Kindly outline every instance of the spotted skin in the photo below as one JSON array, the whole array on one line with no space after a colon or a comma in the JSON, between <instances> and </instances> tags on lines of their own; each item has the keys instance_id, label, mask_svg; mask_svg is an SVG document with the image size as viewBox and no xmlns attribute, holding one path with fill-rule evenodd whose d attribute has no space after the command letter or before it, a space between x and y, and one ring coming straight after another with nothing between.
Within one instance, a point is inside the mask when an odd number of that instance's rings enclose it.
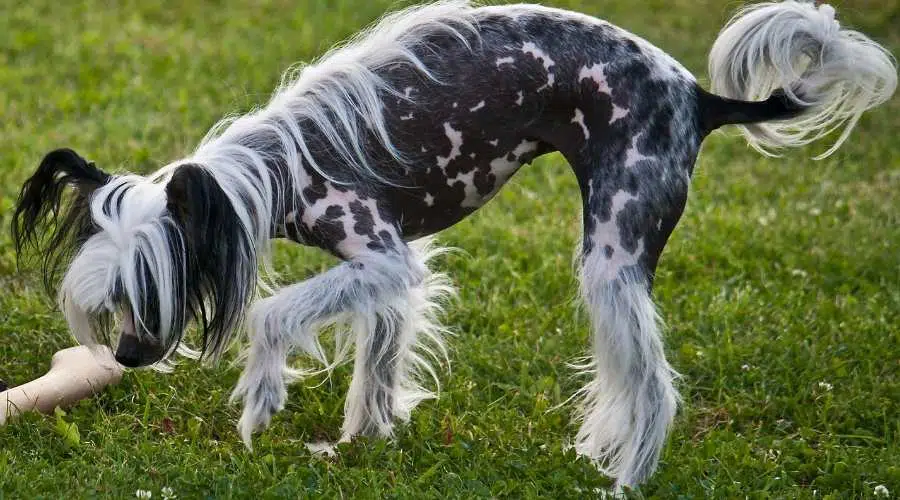
<instances>
[{"instance_id":1,"label":"spotted skin","mask_svg":"<svg viewBox=\"0 0 900 500\"><path fill-rule=\"evenodd\" d=\"M385 94L387 124L392 140L408 162L399 166L372 137L370 156L381 160L380 169L391 174L391 182L332 183L309 170L309 185L287 204L295 208L288 212L278 234L302 243L318 246L345 258L366 250L386 251L401 241L419 238L452 226L488 202L522 165L547 152L560 151L568 159L578 179L584 201L584 254L599 248L620 268L638 265L651 274L684 205L690 176L703 134L697 116L697 82L677 62L646 42L610 24L585 16L548 9L524 10L484 8L479 17L479 42L467 48L449 36L435 36L423 42L420 58L442 81L430 81L408 66L385 68L381 76L403 92L403 98ZM341 182L341 165L323 144L321 159ZM628 201L613 213L616 195L627 194Z\"/></svg>"},{"instance_id":2,"label":"spotted skin","mask_svg":"<svg viewBox=\"0 0 900 500\"><path fill-rule=\"evenodd\" d=\"M302 205L286 214L283 222L276 229L276 236L288 238L303 244L317 246L343 258L349 258L365 251L385 252L393 250L402 239L395 219L385 209L385 203L379 201L368 191L352 189L311 175L316 180L303 190Z\"/></svg>"}]
</instances>

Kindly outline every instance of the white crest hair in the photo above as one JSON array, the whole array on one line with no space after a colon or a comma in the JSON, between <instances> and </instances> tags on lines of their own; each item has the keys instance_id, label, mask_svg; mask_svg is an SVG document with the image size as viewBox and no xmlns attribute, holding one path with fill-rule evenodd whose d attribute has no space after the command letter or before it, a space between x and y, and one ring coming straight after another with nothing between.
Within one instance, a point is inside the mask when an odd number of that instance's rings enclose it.
<instances>
[{"instance_id":1,"label":"white crest hair","mask_svg":"<svg viewBox=\"0 0 900 500\"><path fill-rule=\"evenodd\" d=\"M825 4L816 7L813 3L788 0L783 2L765 2L749 6L739 11L721 31L709 55L709 68L712 92L725 97L753 101L765 99L775 90L784 89L790 99L810 109L798 117L782 121L739 127L750 144L765 155L780 148L806 145L843 128L835 143L816 159L828 157L843 143L864 112L887 101L897 88L897 72L894 58L886 49L859 32L841 28L835 17L835 8Z\"/></svg>"},{"instance_id":2,"label":"white crest hair","mask_svg":"<svg viewBox=\"0 0 900 500\"><path fill-rule=\"evenodd\" d=\"M383 94L406 100L412 99L399 90L394 88L377 73L393 64L414 66L424 77L438 81L440 76L432 73L413 51L428 36L441 33L449 34L468 47L467 33L476 36L474 12L466 0L450 0L410 8L386 15L375 25L329 51L314 64L297 66L285 73L279 88L264 109L236 118L227 118L212 128L197 151L196 156L200 157L227 144L232 146L266 150L266 160L281 160L288 166L297 188L301 188L306 176L301 167L301 161L328 180L337 183L346 183L346 174L356 178L387 180L377 165L372 164L362 141L366 129L372 130L386 151L396 160L403 161L403 155L393 145L386 126L383 111ZM323 166L312 153L297 123L308 122L326 138L347 170L340 178ZM271 144L274 139L280 148L256 148L261 144Z\"/></svg>"}]
</instances>

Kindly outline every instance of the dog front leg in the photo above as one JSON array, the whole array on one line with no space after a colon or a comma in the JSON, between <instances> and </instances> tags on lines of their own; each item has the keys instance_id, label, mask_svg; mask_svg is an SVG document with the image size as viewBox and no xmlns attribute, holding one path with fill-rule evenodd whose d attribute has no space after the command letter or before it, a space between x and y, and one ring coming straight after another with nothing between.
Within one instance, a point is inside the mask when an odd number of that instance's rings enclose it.
<instances>
[{"instance_id":1,"label":"dog front leg","mask_svg":"<svg viewBox=\"0 0 900 500\"><path fill-rule=\"evenodd\" d=\"M414 379L414 374L432 371L416 351L416 334L421 333L442 351L440 328L433 320L435 300L448 289L441 277L428 272L423 254L404 245L390 250L364 252L320 275L283 289L273 296L255 303L250 314L250 345L245 369L232 395L232 400L243 400L244 408L238 427L241 437L249 447L253 431L268 425L274 413L283 409L286 398L286 380L292 375L285 362L289 352L296 348L332 367L339 361L339 354L329 365L318 341L318 333L323 326L343 320L351 322L355 334L356 354L354 377L347 399L343 432L345 439L360 433L390 435L393 417L405 417L414 403L426 396Z\"/></svg>"}]
</instances>

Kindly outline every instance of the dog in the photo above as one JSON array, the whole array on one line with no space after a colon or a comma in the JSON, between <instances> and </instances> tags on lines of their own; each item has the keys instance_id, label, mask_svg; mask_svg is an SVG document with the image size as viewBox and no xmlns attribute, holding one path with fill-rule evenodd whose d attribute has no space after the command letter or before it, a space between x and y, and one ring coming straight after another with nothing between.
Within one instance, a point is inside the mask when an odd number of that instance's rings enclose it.
<instances>
[{"instance_id":1,"label":"dog","mask_svg":"<svg viewBox=\"0 0 900 500\"><path fill-rule=\"evenodd\" d=\"M49 152L19 193L12 228L18 255L37 249L47 286L54 291L74 337L83 344L115 343L116 360L127 367L165 367L175 352L216 361L246 324L245 367L232 396L244 405L237 429L246 444L285 404L287 383L306 374L288 368L287 355L300 352L332 368L354 349L354 369L346 400L342 439L360 435L391 436L395 422L405 420L417 403L432 396L433 359L445 356L444 329L437 319L449 282L429 269L430 237L484 206L523 165L544 154L559 151L573 168L583 202L583 239L577 260L581 292L592 320L591 381L582 390L575 448L623 486L637 486L653 473L677 408L676 373L666 360L651 291L658 260L684 209L695 160L704 137L724 125L738 125L750 145L766 153L811 143L838 129L843 131L823 156L839 148L863 112L888 100L898 85L894 60L886 50L862 34L841 28L831 6L792 1L750 5L726 23L708 57L712 90L705 91L690 72L659 48L612 24L582 14L534 5L475 6L463 1L446 1L397 11L314 64L291 70L264 108L216 124L192 154L145 176L107 173L68 148ZM271 284L270 244L277 237L320 248L343 260L321 275L278 289ZM192 321L204 332L200 350L186 348L181 336ZM338 347L330 360L318 339L323 328L335 330Z\"/></svg>"}]
</instances>

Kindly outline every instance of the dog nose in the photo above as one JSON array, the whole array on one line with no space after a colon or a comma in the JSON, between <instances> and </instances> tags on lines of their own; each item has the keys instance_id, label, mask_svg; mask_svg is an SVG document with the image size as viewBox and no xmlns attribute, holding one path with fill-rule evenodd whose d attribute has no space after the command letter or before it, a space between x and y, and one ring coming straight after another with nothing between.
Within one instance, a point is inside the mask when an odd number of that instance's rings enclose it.
<instances>
[{"instance_id":1,"label":"dog nose","mask_svg":"<svg viewBox=\"0 0 900 500\"><path fill-rule=\"evenodd\" d=\"M120 338L114 358L118 363L126 367L133 368L148 366L161 360L163 356L163 352L161 347L158 343L142 341L133 335L124 334Z\"/></svg>"}]
</instances>

